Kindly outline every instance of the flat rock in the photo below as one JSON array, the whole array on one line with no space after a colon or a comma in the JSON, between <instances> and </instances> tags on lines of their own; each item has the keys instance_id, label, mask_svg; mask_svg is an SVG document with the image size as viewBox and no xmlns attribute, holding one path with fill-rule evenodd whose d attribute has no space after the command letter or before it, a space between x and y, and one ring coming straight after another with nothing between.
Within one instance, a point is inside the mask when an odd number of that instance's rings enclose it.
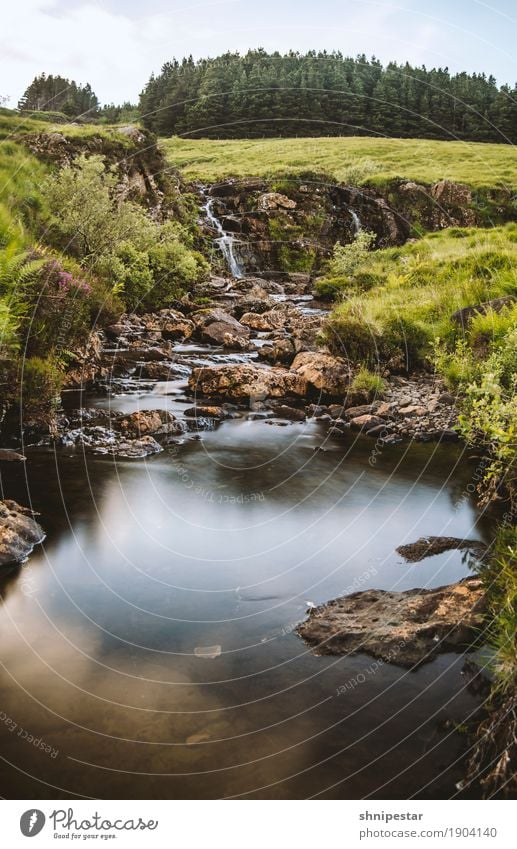
<instances>
[{"instance_id":1,"label":"flat rock","mask_svg":"<svg viewBox=\"0 0 517 849\"><path fill-rule=\"evenodd\" d=\"M0 566L23 562L32 551L35 545L42 542L45 536L43 529L34 519L30 511L11 500L2 500L0 504Z\"/></svg>"},{"instance_id":2,"label":"flat rock","mask_svg":"<svg viewBox=\"0 0 517 849\"><path fill-rule=\"evenodd\" d=\"M377 589L358 592L311 609L309 618L297 627L298 634L319 654L334 655L362 653L405 667L412 667L432 660L437 654L445 652L461 652L470 648L482 624L486 606L484 588L480 579L468 578L458 583L431 589L414 589L403 592L391 592Z\"/></svg>"},{"instance_id":3,"label":"flat rock","mask_svg":"<svg viewBox=\"0 0 517 849\"><path fill-rule=\"evenodd\" d=\"M233 366L216 366L195 368L189 380L189 386L190 390L204 396L214 396L237 399L264 400L268 398L283 398L291 396L304 397L306 392L307 384L303 377L288 370L277 368L263 368L252 365L235 365Z\"/></svg>"},{"instance_id":4,"label":"flat rock","mask_svg":"<svg viewBox=\"0 0 517 849\"><path fill-rule=\"evenodd\" d=\"M476 540L466 540L461 538L432 536L419 538L416 542L399 546L396 550L406 561L414 563L419 562L428 557L436 555L452 550L470 550L475 556L481 557L486 553L487 547L483 542Z\"/></svg>"}]
</instances>

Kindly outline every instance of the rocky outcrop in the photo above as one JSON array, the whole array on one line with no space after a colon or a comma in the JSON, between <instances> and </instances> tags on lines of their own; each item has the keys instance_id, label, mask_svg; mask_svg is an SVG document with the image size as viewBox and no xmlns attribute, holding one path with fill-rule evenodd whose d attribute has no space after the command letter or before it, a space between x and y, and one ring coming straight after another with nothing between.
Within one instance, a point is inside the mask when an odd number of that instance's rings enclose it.
<instances>
[{"instance_id":1,"label":"rocky outcrop","mask_svg":"<svg viewBox=\"0 0 517 849\"><path fill-rule=\"evenodd\" d=\"M375 233L377 248L403 244L416 230L434 231L449 227L468 227L487 223L487 214L491 225L512 219L512 192L504 189L473 190L469 186L443 179L432 185L401 179L393 179L380 188L372 186L350 186L333 183L327 175L313 175L310 183L294 176L288 180L229 179L210 188L213 208L225 231L237 237L240 263L248 271L258 268L267 272L318 272L336 242L347 243L353 241L359 227Z\"/></svg>"},{"instance_id":2,"label":"rocky outcrop","mask_svg":"<svg viewBox=\"0 0 517 849\"><path fill-rule=\"evenodd\" d=\"M354 593L310 610L309 618L298 627L298 634L319 654L335 654L365 653L385 661L407 667L413 667L432 660L438 653L464 651L469 649L478 636L482 625L486 606L484 589L480 579L468 578L458 583L431 589L415 589L402 592L371 590Z\"/></svg>"},{"instance_id":3,"label":"rocky outcrop","mask_svg":"<svg viewBox=\"0 0 517 849\"><path fill-rule=\"evenodd\" d=\"M118 195L123 199L129 198L140 202L156 211L169 204L178 192L178 187L172 179L170 171L151 133L133 126L105 129L99 132L70 134L65 130L22 134L17 139L25 144L34 155L46 162L64 167L71 165L80 155L101 155L110 166L114 169L119 181L117 189Z\"/></svg>"},{"instance_id":4,"label":"rocky outcrop","mask_svg":"<svg viewBox=\"0 0 517 849\"><path fill-rule=\"evenodd\" d=\"M45 534L42 528L35 520L30 511L11 500L2 500L0 504L0 567L22 562L27 559L35 546L43 541Z\"/></svg>"}]
</instances>

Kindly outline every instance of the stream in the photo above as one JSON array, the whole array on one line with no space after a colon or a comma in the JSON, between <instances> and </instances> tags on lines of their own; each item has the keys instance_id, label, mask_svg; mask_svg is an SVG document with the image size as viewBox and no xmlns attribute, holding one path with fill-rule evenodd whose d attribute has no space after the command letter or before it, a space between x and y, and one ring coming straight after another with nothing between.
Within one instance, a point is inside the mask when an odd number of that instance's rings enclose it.
<instances>
[{"instance_id":1,"label":"stream","mask_svg":"<svg viewBox=\"0 0 517 849\"><path fill-rule=\"evenodd\" d=\"M293 422L251 410L216 427L186 434L152 457L135 461L96 455L78 446L28 448L24 474L10 463L2 474L3 494L37 510L48 537L24 565L1 577L0 640L2 645L0 730L2 795L8 798L92 797L97 798L442 798L452 796L462 775L463 739L451 726L466 721L480 699L469 689L462 655L444 654L413 672L363 656L317 657L294 632L310 606L353 591L375 587L395 590L441 586L470 573L465 557L457 550L408 565L395 552L396 547L428 534L488 540L491 527L466 493L473 473L460 445L409 442L383 446L372 465L372 439L349 432L336 441L316 419ZM191 404L184 376L167 382L114 382L110 393L87 398L88 407L127 413L147 409L167 410L180 419ZM198 343L179 343L174 351L183 364L248 362L256 356L260 333L253 352L233 353ZM300 300L300 311L319 313L309 298ZM218 243L232 265L231 247L221 234Z\"/></svg>"}]
</instances>

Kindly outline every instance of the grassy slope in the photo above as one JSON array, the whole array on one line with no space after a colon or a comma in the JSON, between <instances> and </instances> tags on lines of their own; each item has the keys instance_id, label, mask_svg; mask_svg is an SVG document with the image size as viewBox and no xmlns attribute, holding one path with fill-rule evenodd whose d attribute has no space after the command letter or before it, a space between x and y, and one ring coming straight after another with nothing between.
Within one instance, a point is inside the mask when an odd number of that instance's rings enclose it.
<instances>
[{"instance_id":1,"label":"grassy slope","mask_svg":"<svg viewBox=\"0 0 517 849\"><path fill-rule=\"evenodd\" d=\"M328 174L340 182L383 184L390 179L399 177L429 183L444 179L467 183L474 187L517 186L517 155L511 145L359 137L249 140L189 140L176 137L160 141L171 164L181 169L186 178L213 182L232 176L267 176L290 173L297 174L310 171Z\"/></svg>"},{"instance_id":2,"label":"grassy slope","mask_svg":"<svg viewBox=\"0 0 517 849\"><path fill-rule=\"evenodd\" d=\"M334 337L352 345L356 326L368 328L368 333L358 341L357 355L364 351L366 359L374 360L385 349L387 358L398 335L401 351L407 345L412 346L415 354L429 356L435 337L452 340L457 328L449 317L459 308L505 295L517 295L517 223L504 226L488 229L450 229L428 235L424 238L401 247L369 253L351 278L329 277L317 284L324 291L334 291L339 299L342 295L346 299L335 307L330 322Z\"/></svg>"}]
</instances>

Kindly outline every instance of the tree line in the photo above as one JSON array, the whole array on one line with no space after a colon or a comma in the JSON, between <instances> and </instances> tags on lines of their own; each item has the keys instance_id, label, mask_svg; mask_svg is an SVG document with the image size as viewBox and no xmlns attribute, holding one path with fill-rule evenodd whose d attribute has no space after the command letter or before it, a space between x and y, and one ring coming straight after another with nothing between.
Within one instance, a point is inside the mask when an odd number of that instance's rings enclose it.
<instances>
[{"instance_id":1,"label":"tree line","mask_svg":"<svg viewBox=\"0 0 517 849\"><path fill-rule=\"evenodd\" d=\"M446 67L430 69L392 62L384 66L375 57L370 59L363 55L351 59L338 52L272 53L259 49L244 54L227 53L219 57L195 61L192 57L166 62L158 76L152 75L140 97L141 120L147 128L162 136L179 135L214 138L379 134L384 136L504 142L517 142L517 86L498 86L494 77L479 73L450 73Z\"/></svg>"}]
</instances>

